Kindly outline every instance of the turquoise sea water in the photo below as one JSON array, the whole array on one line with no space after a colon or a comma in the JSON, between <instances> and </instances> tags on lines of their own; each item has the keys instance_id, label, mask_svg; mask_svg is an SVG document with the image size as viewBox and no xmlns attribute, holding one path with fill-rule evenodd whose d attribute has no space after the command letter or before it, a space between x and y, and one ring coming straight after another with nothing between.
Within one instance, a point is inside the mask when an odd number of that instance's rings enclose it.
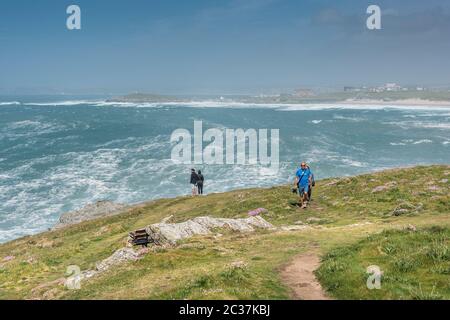
<instances>
[{"instance_id":1,"label":"turquoise sea water","mask_svg":"<svg viewBox=\"0 0 450 320\"><path fill-rule=\"evenodd\" d=\"M97 98L74 99L49 97L0 97L0 242L45 230L55 224L61 213L79 208L94 201L106 199L130 204L156 198L176 196L189 193L189 165L180 165L170 161L171 151L170 136L173 130L183 128L193 132L193 120L202 120L205 128L280 129L280 168L278 172L258 166L202 165L195 167L203 170L206 178L205 192L209 193L247 187L263 187L289 182L299 161L306 160L311 164L317 178L350 175L393 167L419 164L450 163L450 108L357 106L347 107L338 106L250 105L222 102L209 102L178 104L121 104L107 103Z\"/></svg>"}]
</instances>

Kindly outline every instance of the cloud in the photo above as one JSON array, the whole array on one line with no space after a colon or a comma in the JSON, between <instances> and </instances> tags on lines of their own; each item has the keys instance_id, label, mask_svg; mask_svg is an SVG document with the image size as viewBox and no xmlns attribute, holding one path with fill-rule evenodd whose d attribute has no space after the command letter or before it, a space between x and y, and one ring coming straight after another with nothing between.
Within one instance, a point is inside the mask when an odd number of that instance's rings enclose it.
<instances>
[{"instance_id":1,"label":"cloud","mask_svg":"<svg viewBox=\"0 0 450 320\"><path fill-rule=\"evenodd\" d=\"M425 10L406 13L395 9L390 8L382 9L382 36L392 36L396 37L404 35L410 36L426 34L432 32L448 36L450 35L450 13L442 7L436 7ZM366 25L367 14L355 15L345 14L338 10L333 8L328 8L320 11L312 17L311 22L314 26L333 28L337 31L344 32L348 34L361 34L367 32Z\"/></svg>"},{"instance_id":2,"label":"cloud","mask_svg":"<svg viewBox=\"0 0 450 320\"><path fill-rule=\"evenodd\" d=\"M406 35L423 34L433 32L445 35L450 35L450 13L441 7L435 7L424 11L407 13L406 14L396 13L388 14L384 13L382 16L382 24L384 29L391 34L396 36L401 35Z\"/></svg>"}]
</instances>

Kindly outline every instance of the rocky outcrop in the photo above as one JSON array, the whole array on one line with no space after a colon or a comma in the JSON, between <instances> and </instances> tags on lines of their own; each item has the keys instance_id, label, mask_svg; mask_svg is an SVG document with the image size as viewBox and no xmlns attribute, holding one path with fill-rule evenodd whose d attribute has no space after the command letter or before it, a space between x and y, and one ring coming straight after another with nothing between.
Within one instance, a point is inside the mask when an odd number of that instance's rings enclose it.
<instances>
[{"instance_id":1,"label":"rocky outcrop","mask_svg":"<svg viewBox=\"0 0 450 320\"><path fill-rule=\"evenodd\" d=\"M114 254L107 258L96 264L96 271L99 272L103 272L108 270L112 267L116 266L128 261L134 261L138 260L140 256L139 254L140 253L135 251L131 248L122 248L114 252Z\"/></svg>"},{"instance_id":2,"label":"rocky outcrop","mask_svg":"<svg viewBox=\"0 0 450 320\"><path fill-rule=\"evenodd\" d=\"M373 187L372 193L376 193L390 190L396 187L397 186L397 182L396 181L392 181L382 185L378 186L374 188Z\"/></svg>"},{"instance_id":3,"label":"rocky outcrop","mask_svg":"<svg viewBox=\"0 0 450 320\"><path fill-rule=\"evenodd\" d=\"M411 214L418 213L423 210L423 204L419 203L416 205L410 203L405 201L405 202L400 203L391 213L392 216L400 216L406 214Z\"/></svg>"},{"instance_id":4,"label":"rocky outcrop","mask_svg":"<svg viewBox=\"0 0 450 320\"><path fill-rule=\"evenodd\" d=\"M149 238L158 244L175 244L179 241L196 235L203 235L210 234L212 229L219 228L228 228L234 231L243 232L251 232L255 230L255 228L266 229L274 229L273 225L266 221L266 220L259 216L238 219L218 218L209 217L198 217L179 223L167 223L163 222L150 225L146 228Z\"/></svg>"},{"instance_id":5,"label":"rocky outcrop","mask_svg":"<svg viewBox=\"0 0 450 320\"><path fill-rule=\"evenodd\" d=\"M147 232L156 244L167 245L175 245L177 241L196 235L201 235L210 234L213 228L229 228L236 231L243 232L250 232L255 230L255 228L268 229L274 229L273 225L269 223L260 216L241 219L213 218L211 217L199 217L180 223L166 223L172 216L165 219L160 223L151 225L146 228ZM143 255L148 253L150 249L144 248L137 251L129 247L125 247L117 250L110 256L96 264L95 270L86 270L78 273L66 279L65 285L70 287L76 287L79 283L127 262L139 260Z\"/></svg>"},{"instance_id":6,"label":"rocky outcrop","mask_svg":"<svg viewBox=\"0 0 450 320\"><path fill-rule=\"evenodd\" d=\"M110 201L99 201L93 204L89 204L82 208L82 209L62 214L57 225L54 226L54 230L65 226L74 224L98 218L103 217L114 215L123 212L127 207L126 205L112 202Z\"/></svg>"},{"instance_id":7,"label":"rocky outcrop","mask_svg":"<svg viewBox=\"0 0 450 320\"><path fill-rule=\"evenodd\" d=\"M136 251L131 248L121 248L116 250L112 255L101 261L96 264L95 270L86 270L75 274L67 278L64 283L69 289L78 288L82 281L86 280L111 269L112 268L120 265L130 261L136 261L140 259L147 251L143 250Z\"/></svg>"}]
</instances>

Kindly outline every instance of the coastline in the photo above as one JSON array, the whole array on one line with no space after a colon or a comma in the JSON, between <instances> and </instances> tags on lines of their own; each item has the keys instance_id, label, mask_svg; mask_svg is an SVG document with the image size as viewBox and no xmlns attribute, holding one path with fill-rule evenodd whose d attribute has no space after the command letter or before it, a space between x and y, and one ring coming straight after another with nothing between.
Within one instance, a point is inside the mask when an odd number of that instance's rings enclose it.
<instances>
[{"instance_id":1,"label":"coastline","mask_svg":"<svg viewBox=\"0 0 450 320\"><path fill-rule=\"evenodd\" d=\"M399 107L403 108L407 107L418 108L416 107L427 108L435 108L450 109L450 101L442 100L410 99L389 100L369 99L324 100L317 99L317 100L280 101L274 100L248 99L237 99L217 100L211 99L185 100L179 99L154 101L156 100L144 100L110 99L105 102L110 105L119 104L131 104L135 105L144 104L161 104L166 105L175 104L186 105L195 104L207 106L214 104L218 107L228 106L245 107L246 105L261 106L270 106L291 107L289 106L315 107L319 106L324 108L349 107L361 106L366 107Z\"/></svg>"},{"instance_id":2,"label":"coastline","mask_svg":"<svg viewBox=\"0 0 450 320\"><path fill-rule=\"evenodd\" d=\"M450 100L433 100L417 98L399 99L357 99L353 98L343 99L321 99L320 97L309 99L289 99L269 98L249 97L244 98L240 97L222 99L210 98L191 98L163 97L144 99L146 98L133 99L135 98L120 97L101 100L78 99L72 100L59 100L45 102L5 101L0 100L0 106L4 107L13 106L75 106L79 105L108 106L116 106L131 107L145 105L179 105L184 106L197 105L201 107L224 107L269 106L290 107L290 106L335 108L338 107L390 107L433 108L450 109Z\"/></svg>"},{"instance_id":3,"label":"coastline","mask_svg":"<svg viewBox=\"0 0 450 320\"><path fill-rule=\"evenodd\" d=\"M381 105L386 106L390 105L409 106L440 106L450 108L450 101L438 100L413 99L393 100L392 101L369 99L364 99L360 100L354 99L347 99L340 104L357 105Z\"/></svg>"},{"instance_id":4,"label":"coastline","mask_svg":"<svg viewBox=\"0 0 450 320\"><path fill-rule=\"evenodd\" d=\"M92 203L88 203L83 207L73 211L63 212L57 222L46 230L39 232L30 234L4 242L0 242L0 246L20 240L24 238L33 237L63 229L77 226L86 222L98 220L131 212L159 202L171 201L191 198L191 195L186 194L172 197L149 199L138 203L130 204L125 204L104 200L99 201ZM345 180L349 178L356 178L371 175L378 175L391 172L394 173L403 170L408 170L417 167L425 167L446 166L450 168L450 164L441 163L443 164L413 165L408 165L389 168L384 168L376 170L372 170L351 176L338 176L328 177L318 180L318 183L330 181ZM247 192L253 190L267 191L276 188L284 188L290 186L285 184L277 184L267 187L249 187L220 192L211 192L205 196L218 196L222 195L226 196L227 194Z\"/></svg>"}]
</instances>

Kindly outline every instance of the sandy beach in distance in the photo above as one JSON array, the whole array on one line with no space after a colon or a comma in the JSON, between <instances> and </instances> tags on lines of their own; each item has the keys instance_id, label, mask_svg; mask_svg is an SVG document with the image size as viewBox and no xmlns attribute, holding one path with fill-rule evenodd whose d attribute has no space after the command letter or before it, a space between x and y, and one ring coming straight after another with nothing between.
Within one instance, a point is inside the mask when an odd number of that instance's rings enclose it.
<instances>
[{"instance_id":1,"label":"sandy beach in distance","mask_svg":"<svg viewBox=\"0 0 450 320\"><path fill-rule=\"evenodd\" d=\"M338 103L345 105L387 105L392 106L390 105L405 106L425 106L442 107L446 107L450 108L450 101L445 101L418 99L410 99L394 100L390 101L373 99L360 99L362 100L354 99L348 99Z\"/></svg>"}]
</instances>

